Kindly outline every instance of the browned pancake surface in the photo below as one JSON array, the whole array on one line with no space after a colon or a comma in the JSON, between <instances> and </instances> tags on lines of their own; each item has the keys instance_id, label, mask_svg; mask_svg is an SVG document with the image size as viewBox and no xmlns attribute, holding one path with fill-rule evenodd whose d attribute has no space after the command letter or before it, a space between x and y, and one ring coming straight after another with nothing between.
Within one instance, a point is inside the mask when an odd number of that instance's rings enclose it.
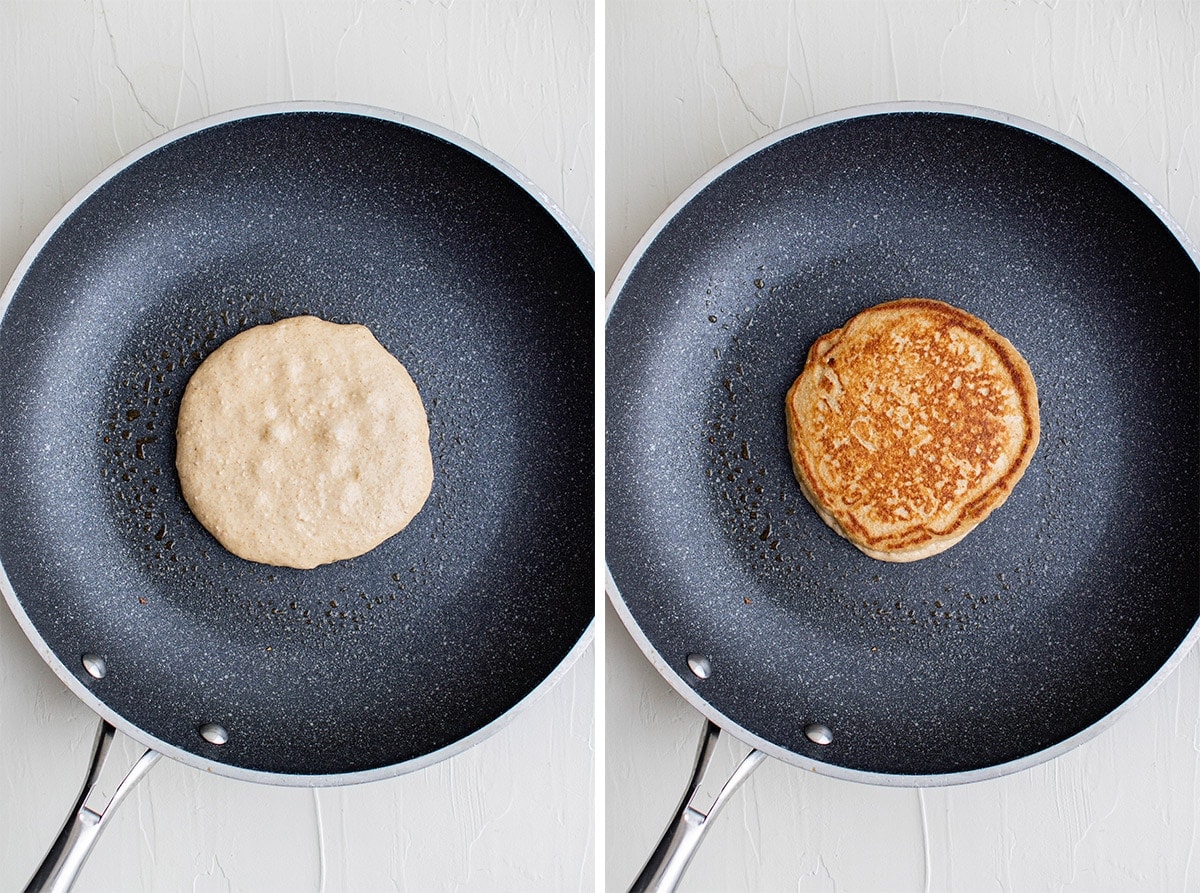
<instances>
[{"instance_id":1,"label":"browned pancake surface","mask_svg":"<svg viewBox=\"0 0 1200 893\"><path fill-rule=\"evenodd\" d=\"M1028 365L1015 348L977 317L939 301L915 298L884 303L865 311L812 344L804 370L790 390L785 403L793 468L806 496L828 524L869 555L886 560L909 561L935 554L959 541L1007 498L1033 456L1040 434L1036 387Z\"/></svg>"}]
</instances>

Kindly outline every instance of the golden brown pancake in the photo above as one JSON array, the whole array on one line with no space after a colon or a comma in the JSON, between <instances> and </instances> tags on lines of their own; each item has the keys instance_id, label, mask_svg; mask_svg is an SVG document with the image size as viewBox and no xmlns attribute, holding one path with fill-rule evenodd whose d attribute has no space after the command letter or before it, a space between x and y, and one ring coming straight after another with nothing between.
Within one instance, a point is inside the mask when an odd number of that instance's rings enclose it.
<instances>
[{"instance_id":1,"label":"golden brown pancake","mask_svg":"<svg viewBox=\"0 0 1200 893\"><path fill-rule=\"evenodd\" d=\"M1006 500L1028 465L1039 442L1040 425L1036 385L1027 363L1011 343L973 315L937 300L910 298L876 305L818 339L809 350L806 366L787 394L785 410L793 469L805 496L827 524L870 557L898 563L935 555L958 542Z\"/></svg>"},{"instance_id":2,"label":"golden brown pancake","mask_svg":"<svg viewBox=\"0 0 1200 893\"><path fill-rule=\"evenodd\" d=\"M198 520L231 552L249 560L304 569L363 554L404 528L420 510L431 492L433 473L427 417L417 388L406 370L362 325L337 325L311 316L300 316L248 329L221 345L194 372L183 394L178 420L176 465L183 495Z\"/></svg>"}]
</instances>

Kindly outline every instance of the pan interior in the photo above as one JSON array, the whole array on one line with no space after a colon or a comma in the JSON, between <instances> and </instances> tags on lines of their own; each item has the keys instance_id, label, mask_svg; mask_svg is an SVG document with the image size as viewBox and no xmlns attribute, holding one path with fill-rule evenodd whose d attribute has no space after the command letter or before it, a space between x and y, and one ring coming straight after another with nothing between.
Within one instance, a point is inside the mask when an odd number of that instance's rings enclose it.
<instances>
[{"instance_id":1,"label":"pan interior","mask_svg":"<svg viewBox=\"0 0 1200 893\"><path fill-rule=\"evenodd\" d=\"M779 139L713 179L661 228L624 281L607 326L607 563L643 642L715 713L799 759L886 775L943 775L991 767L1037 753L1098 722L1144 684L1187 637L1200 611L1197 596L1197 267L1171 232L1135 195L1099 167L1060 144L1011 125L958 114L909 111L844 119ZM868 306L909 295L941 299L982 317L1015 344L1031 365L1039 390L1043 438L1031 465L1008 502L952 550L913 564L888 564L865 557L822 523L798 490L787 453L783 400L813 341ZM831 727L835 742L822 748L802 731L815 721ZM713 674L702 681L688 670L687 656L708 656Z\"/></svg>"},{"instance_id":2,"label":"pan interior","mask_svg":"<svg viewBox=\"0 0 1200 893\"><path fill-rule=\"evenodd\" d=\"M141 158L112 177L69 216L26 270L0 325L0 422L9 466L0 497L0 558L19 606L54 654L104 705L149 736L206 760L252 771L316 777L402 765L453 744L497 719L552 673L591 621L592 465L591 265L561 224L520 185L473 153L414 126L347 113L291 112L245 118L194 132ZM239 560L219 546L186 509L174 471L174 424L181 393L192 371L213 348L249 326L303 313L367 325L416 380L429 416L436 477L429 502L408 528L364 556L306 572ZM226 726L230 741L218 749L197 733L206 721ZM83 653L103 655L109 672L97 681L80 664Z\"/></svg>"}]
</instances>

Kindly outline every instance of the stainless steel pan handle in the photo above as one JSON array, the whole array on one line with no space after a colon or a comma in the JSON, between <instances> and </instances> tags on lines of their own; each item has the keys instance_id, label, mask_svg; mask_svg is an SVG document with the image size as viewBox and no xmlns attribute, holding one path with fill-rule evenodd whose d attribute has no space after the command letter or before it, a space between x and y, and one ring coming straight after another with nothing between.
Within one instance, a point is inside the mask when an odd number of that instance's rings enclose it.
<instances>
[{"instance_id":1,"label":"stainless steel pan handle","mask_svg":"<svg viewBox=\"0 0 1200 893\"><path fill-rule=\"evenodd\" d=\"M675 891L698 846L718 813L732 795L767 755L754 749L738 764L706 810L699 809L695 802L697 793L705 779L721 729L711 721L707 721L701 737L691 779L679 806L652 855L630 889L630 893L671 893Z\"/></svg>"},{"instance_id":2,"label":"stainless steel pan handle","mask_svg":"<svg viewBox=\"0 0 1200 893\"><path fill-rule=\"evenodd\" d=\"M94 792L115 734L114 726L103 720L98 731L87 775L81 792L59 835L25 889L25 893L65 893L70 889L100 834L113 812L128 793L161 756L157 751L148 749L138 759L116 787L107 803L97 809L86 802Z\"/></svg>"}]
</instances>

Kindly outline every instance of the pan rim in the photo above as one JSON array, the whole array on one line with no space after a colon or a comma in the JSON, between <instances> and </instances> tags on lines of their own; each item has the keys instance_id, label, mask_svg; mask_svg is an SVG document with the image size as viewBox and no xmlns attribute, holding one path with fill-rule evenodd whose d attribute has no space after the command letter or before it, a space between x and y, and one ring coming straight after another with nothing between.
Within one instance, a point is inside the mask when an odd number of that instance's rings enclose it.
<instances>
[{"instance_id":1,"label":"pan rim","mask_svg":"<svg viewBox=\"0 0 1200 893\"><path fill-rule=\"evenodd\" d=\"M1 561L0 590L14 618L40 658L86 707L132 739L161 754L193 768L242 781L303 788L330 787L366 783L419 771L460 754L504 728L519 714L550 690L574 665L594 640L595 616L550 673L498 717L451 744L403 762L363 770L325 774L294 774L255 770L212 760L169 744L148 733L107 706L76 676L47 644L26 613ZM21 257L0 296L0 327L15 295L33 263L66 220L112 178L159 149L200 132L229 123L261 117L299 113L328 113L386 121L439 138L473 155L514 182L544 208L570 238L594 272L595 266L592 248L579 229L547 193L506 160L463 135L419 117L373 105L335 101L294 100L244 106L200 118L171 129L129 151L92 178L53 215Z\"/></svg>"},{"instance_id":2,"label":"pan rim","mask_svg":"<svg viewBox=\"0 0 1200 893\"><path fill-rule=\"evenodd\" d=\"M909 775L858 770L820 761L795 753L753 733L715 708L664 659L643 631L623 597L605 559L605 592L628 632L659 675L698 712L747 745L785 763L829 777L855 782L895 787L936 787L971 783L1013 774L1056 758L1101 733L1146 698L1167 678L1200 640L1200 620L1196 621L1167 659L1137 690L1103 717L1058 743L1017 759L975 769L949 773ZM706 171L667 206L637 243L624 261L606 297L605 328L627 282L644 255L666 226L704 189L746 159L783 140L828 125L857 118L908 113L929 113L975 118L1007 125L1053 142L1103 170L1126 188L1164 224L1194 264L1200 270L1200 251L1179 224L1147 189L1103 155L1065 134L1021 116L981 106L939 101L903 100L852 106L808 117L755 140Z\"/></svg>"}]
</instances>

